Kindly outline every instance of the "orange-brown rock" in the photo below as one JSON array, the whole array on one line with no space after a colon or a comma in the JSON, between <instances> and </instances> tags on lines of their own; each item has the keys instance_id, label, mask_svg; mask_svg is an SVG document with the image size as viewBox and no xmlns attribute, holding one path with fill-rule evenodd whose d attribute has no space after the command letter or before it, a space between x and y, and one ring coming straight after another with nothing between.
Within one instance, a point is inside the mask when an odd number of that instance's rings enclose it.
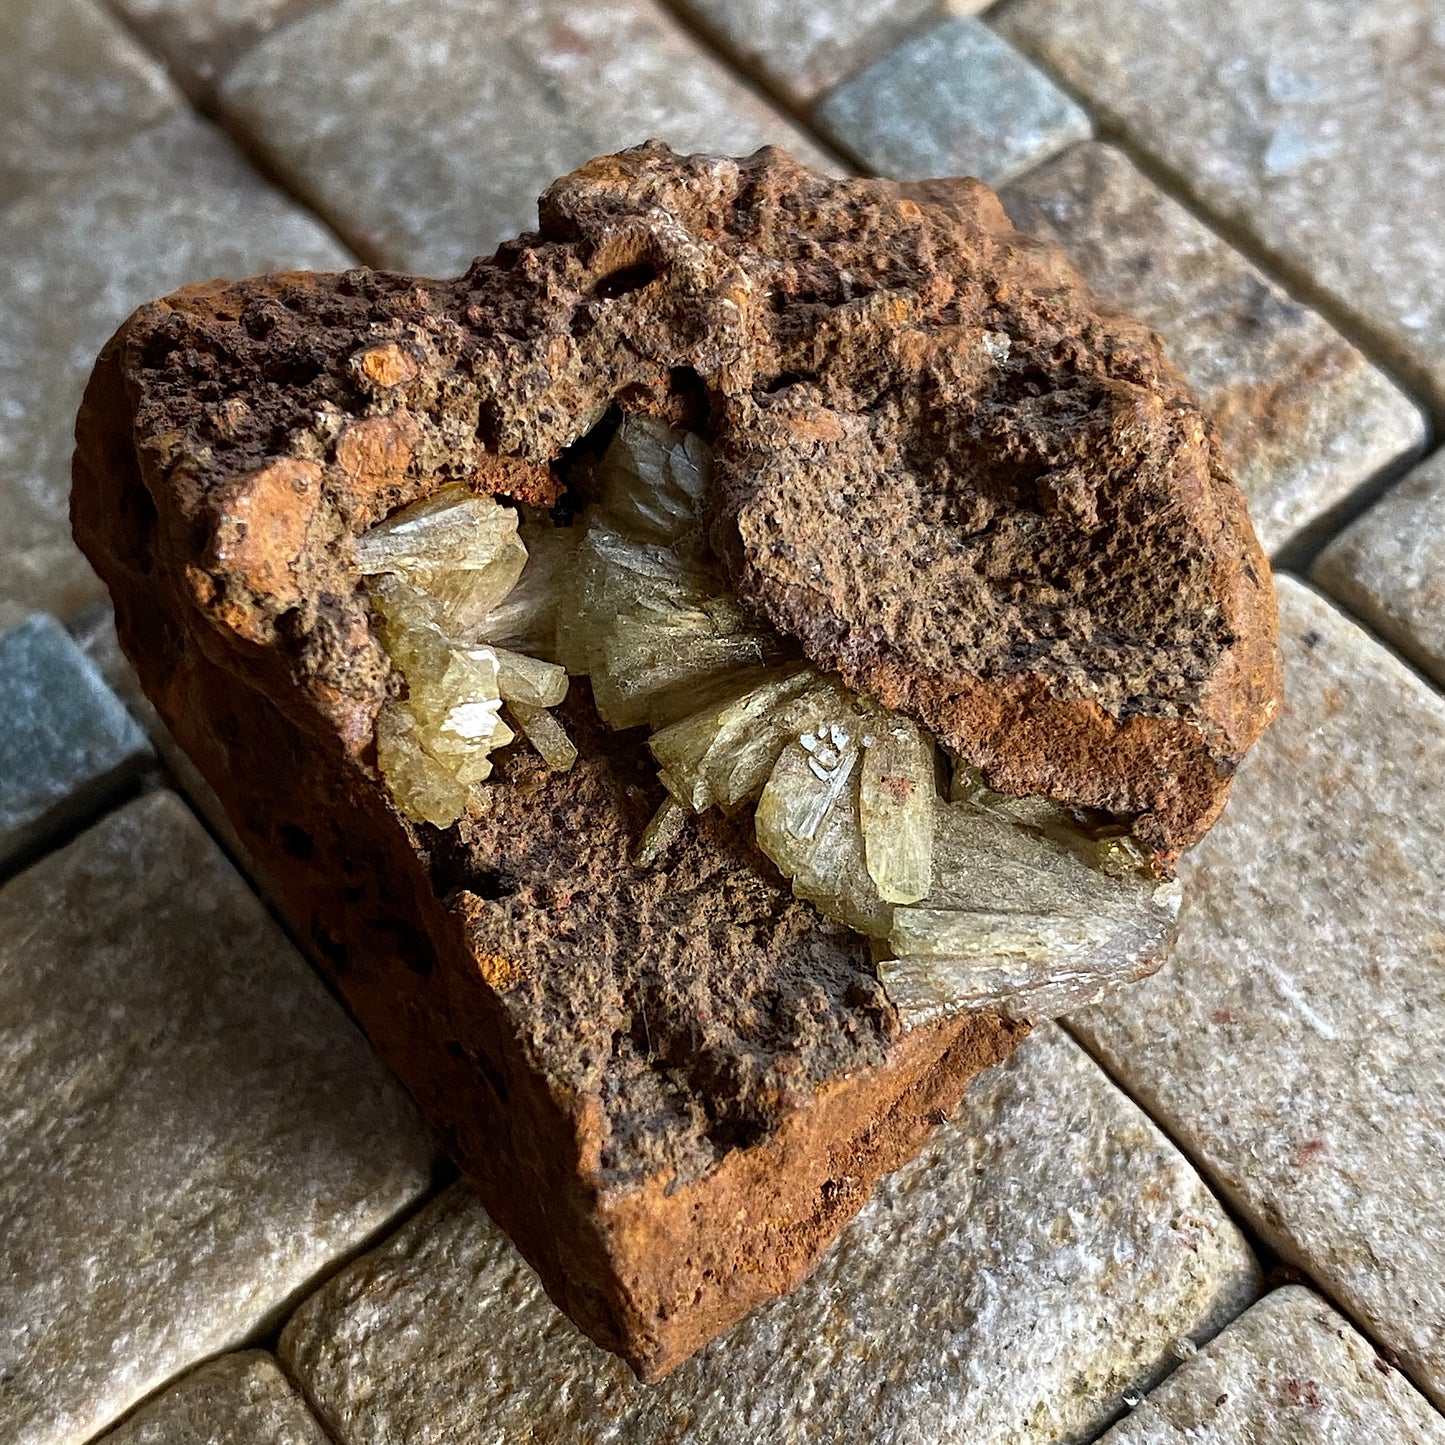
<instances>
[{"instance_id":1,"label":"orange-brown rock","mask_svg":"<svg viewBox=\"0 0 1445 1445\"><path fill-rule=\"evenodd\" d=\"M564 712L583 758L565 777L520 754L504 760L454 828L412 826L395 809L376 771L372 724L392 682L355 566L355 537L392 511L453 481L540 507L568 501L569 467L622 409L664 415L707 435L718 455L709 533L742 598L853 683L914 714L1002 785L1126 815L1166 861L1222 807L1235 763L1274 709L1278 683L1270 573L1198 412L1147 330L1099 308L1057 252L1013 233L990 193L971 181L915 187L815 176L774 150L743 161L678 157L654 143L591 163L542 197L539 227L449 283L360 271L195 286L138 311L101 354L79 421L73 514L77 538L113 590L121 639L159 710L215 788L301 936L431 1117L563 1309L647 1377L665 1371L753 1306L798 1280L884 1172L910 1155L975 1072L1008 1052L1022 1031L986 1013L904 1033L858 938L795 900L737 823L705 817L655 869L635 868L630 851L658 799L635 736L602 730L579 683Z\"/></svg>"}]
</instances>

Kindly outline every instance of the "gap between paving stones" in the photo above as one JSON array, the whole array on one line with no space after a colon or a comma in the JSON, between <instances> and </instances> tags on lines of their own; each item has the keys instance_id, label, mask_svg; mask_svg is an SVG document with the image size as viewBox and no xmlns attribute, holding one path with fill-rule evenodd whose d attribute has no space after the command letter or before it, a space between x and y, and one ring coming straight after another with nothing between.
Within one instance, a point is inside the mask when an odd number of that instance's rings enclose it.
<instances>
[{"instance_id":1,"label":"gap between paving stones","mask_svg":"<svg viewBox=\"0 0 1445 1445\"><path fill-rule=\"evenodd\" d=\"M1091 117L1095 138L1122 151L1140 171L1299 302L1314 311L1358 350L1417 405L1426 417L1430 429L1426 454L1445 427L1445 410L1434 402L1432 385L1422 369L1398 366L1389 356L1388 337L1379 329L1361 325L1354 317L1344 314L1333 298L1304 273L1260 246L1242 228L1219 216L1192 190L1187 176L1160 157L1141 148L1133 135L1098 113L1087 98L1033 50L1009 41ZM979 18L998 32L997 15L1008 8L1009 0L1002 0L998 6L983 12Z\"/></svg>"},{"instance_id":2,"label":"gap between paving stones","mask_svg":"<svg viewBox=\"0 0 1445 1445\"><path fill-rule=\"evenodd\" d=\"M1222 1188L1214 1170L1182 1140L1167 1119L1157 1117L1128 1080L1115 1070L1068 1019L1059 1019L1060 1026L1123 1095L1141 1111L1198 1174L1223 1213L1240 1232L1259 1261L1266 1285L1260 1300L1291 1284L1305 1285L1341 1315L1381 1358L1398 1371L1429 1401L1417 1381L1399 1365L1393 1352L1341 1301L1311 1271L1285 1261L1271 1244L1265 1241ZM1211 1338L1218 1339L1260 1301L1256 1301L1244 1307ZM1180 1360L1150 1391L1150 1395L1162 1387L1184 1361ZM1114 1421L1093 1438L1100 1439L1115 1427ZM1430 1402L1438 1414L1445 1415Z\"/></svg>"}]
</instances>

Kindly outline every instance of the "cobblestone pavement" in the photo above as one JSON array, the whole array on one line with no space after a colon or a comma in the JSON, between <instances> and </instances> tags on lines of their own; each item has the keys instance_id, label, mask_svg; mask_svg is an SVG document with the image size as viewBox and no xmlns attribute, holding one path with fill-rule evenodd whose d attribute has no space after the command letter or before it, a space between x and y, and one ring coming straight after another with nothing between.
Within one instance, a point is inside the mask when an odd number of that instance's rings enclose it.
<instances>
[{"instance_id":1,"label":"cobblestone pavement","mask_svg":"<svg viewBox=\"0 0 1445 1445\"><path fill-rule=\"evenodd\" d=\"M0 1441L363 1442L1141 1441L1445 1442L1445 463L1429 454L1445 400L1445 27L1437 0L997 0L15 0L0 20ZM258 900L207 791L162 734L114 645L101 590L67 536L69 430L90 359L131 307L191 279L364 262L447 273L529 223L540 187L589 155L655 135L683 148L741 152L772 140L831 170L984 175L1022 226L1060 241L1095 288L1151 321L1209 409L1280 570L1287 710L1242 771L1223 823L1186 863L1193 891L1178 957L1126 1001L1040 1030L1008 1065L977 1080L957 1121L881 1188L797 1295L760 1310L658 1387L642 1388L544 1301L533 1276L452 1175L431 1134Z\"/></svg>"}]
</instances>

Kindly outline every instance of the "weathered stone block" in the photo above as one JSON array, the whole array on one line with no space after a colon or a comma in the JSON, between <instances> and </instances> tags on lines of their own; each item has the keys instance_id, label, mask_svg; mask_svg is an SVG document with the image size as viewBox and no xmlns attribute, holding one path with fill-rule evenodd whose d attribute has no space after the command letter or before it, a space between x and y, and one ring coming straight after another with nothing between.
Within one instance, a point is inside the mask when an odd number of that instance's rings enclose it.
<instances>
[{"instance_id":1,"label":"weathered stone block","mask_svg":"<svg viewBox=\"0 0 1445 1445\"><path fill-rule=\"evenodd\" d=\"M787 146L804 159L822 159L815 145L692 41L653 0L610 0L588 5L552 0L340 0L260 44L228 76L221 92L228 115L363 254L385 264L438 276L457 274L501 241L536 225L536 198L552 179L600 153L658 137L680 150L743 155L770 141Z\"/></svg>"},{"instance_id":2,"label":"weathered stone block","mask_svg":"<svg viewBox=\"0 0 1445 1445\"><path fill-rule=\"evenodd\" d=\"M1281 577L1282 640L1286 657L1286 703L1280 719L1241 769L1225 818L1181 867L1188 898L1175 958L1122 1005L1076 1015L1072 1024L1112 1071L1202 1166L1264 1239L1338 1298L1437 1403L1445 1403L1445 1116L1445 995L1441 988L1441 906L1445 883L1445 699L1303 585Z\"/></svg>"},{"instance_id":3,"label":"weathered stone block","mask_svg":"<svg viewBox=\"0 0 1445 1445\"><path fill-rule=\"evenodd\" d=\"M997 186L1091 133L1087 115L1028 60L975 19L961 17L947 21L902 45L826 96L815 109L815 122L832 141L875 173L900 179L970 175Z\"/></svg>"},{"instance_id":4,"label":"weathered stone block","mask_svg":"<svg viewBox=\"0 0 1445 1445\"><path fill-rule=\"evenodd\" d=\"M90 168L96 157L177 110L182 100L157 62L136 44L102 7L87 0L15 0L0 7L0 206L64 173Z\"/></svg>"},{"instance_id":5,"label":"weathered stone block","mask_svg":"<svg viewBox=\"0 0 1445 1445\"><path fill-rule=\"evenodd\" d=\"M1313 565L1314 580L1445 688L1445 455L1437 454L1392 489L1328 546Z\"/></svg>"},{"instance_id":6,"label":"weathered stone block","mask_svg":"<svg viewBox=\"0 0 1445 1445\"><path fill-rule=\"evenodd\" d=\"M39 614L0 637L0 866L33 850L64 827L83 818L131 780L149 755L146 737L79 647L53 619Z\"/></svg>"},{"instance_id":7,"label":"weathered stone block","mask_svg":"<svg viewBox=\"0 0 1445 1445\"><path fill-rule=\"evenodd\" d=\"M304 1305L284 1331L281 1352L336 1436L352 1445L423 1439L470 1441L535 1437L565 1441L692 1442L817 1438L842 1445L887 1439L905 1445L963 1437L979 1445L1085 1439L1112 1416L1125 1389L1147 1387L1168 1365L1179 1337L1206 1338L1242 1309L1257 1288L1256 1266L1242 1239L1185 1161L1064 1034L1046 1025L1006 1065L974 1081L955 1126L940 1131L918 1159L879 1185L871 1201L793 1296L762 1308L656 1386L639 1386L620 1362L596 1349L550 1306L536 1279L462 1185L443 1196L383 1246L345 1271Z\"/></svg>"},{"instance_id":8,"label":"weathered stone block","mask_svg":"<svg viewBox=\"0 0 1445 1445\"><path fill-rule=\"evenodd\" d=\"M799 107L807 106L822 93L883 56L914 33L951 14L971 13L985 7L990 0L680 0L680 8L717 39L747 72L761 75L769 85Z\"/></svg>"},{"instance_id":9,"label":"weathered stone block","mask_svg":"<svg viewBox=\"0 0 1445 1445\"><path fill-rule=\"evenodd\" d=\"M174 795L157 792L122 809L0 889L0 1156L0 1225L7 1265L0 1277L0 1437L41 1445L86 1440L179 1370L255 1335L328 1264L353 1250L428 1187L435 1146L410 1104L271 919Z\"/></svg>"},{"instance_id":10,"label":"weathered stone block","mask_svg":"<svg viewBox=\"0 0 1445 1445\"><path fill-rule=\"evenodd\" d=\"M339 267L348 256L316 222L261 180L219 132L183 113L109 151L87 170L29 194L0 213L0 395L5 423L0 432L0 627L37 608L64 618L101 594L98 582L70 540L67 510L75 412L96 350L134 306L160 292L194 280L295 266Z\"/></svg>"},{"instance_id":11,"label":"weathered stone block","mask_svg":"<svg viewBox=\"0 0 1445 1445\"><path fill-rule=\"evenodd\" d=\"M1193 1357L1104 1438L1100 1445L1178 1445L1182 1441L1238 1442L1242 1445L1346 1445L1367 1441L1374 1445L1443 1445L1445 1422L1396 1370L1390 1367L1342 1316L1309 1290L1291 1285L1268 1295Z\"/></svg>"},{"instance_id":12,"label":"weathered stone block","mask_svg":"<svg viewBox=\"0 0 1445 1445\"><path fill-rule=\"evenodd\" d=\"M1261 256L1301 295L1323 298L1398 371L1427 389L1436 409L1445 407L1445 239L1438 200L1445 187L1445 133L1439 123L1440 67L1445 37L1436 0L1383 0L1344 12L1331 0L1225 0L1205 6L1162 0L1017 0L990 12L990 23L1086 101L1100 122L1164 165L1209 214Z\"/></svg>"},{"instance_id":13,"label":"weathered stone block","mask_svg":"<svg viewBox=\"0 0 1445 1445\"><path fill-rule=\"evenodd\" d=\"M276 1366L272 1356L260 1350L227 1355L192 1372L142 1407L120 1427L103 1437L103 1445L210 1445L224 1440L230 1445L327 1445L327 1438L301 1398Z\"/></svg>"},{"instance_id":14,"label":"weathered stone block","mask_svg":"<svg viewBox=\"0 0 1445 1445\"><path fill-rule=\"evenodd\" d=\"M1424 419L1407 397L1320 317L1295 301L1110 147L1092 143L1075 148L1016 181L1002 197L1017 226L1060 243L1096 292L1153 325L1219 431L1224 454L1249 501L1252 521L1266 549L1272 552L1315 517L1424 441Z\"/></svg>"}]
</instances>

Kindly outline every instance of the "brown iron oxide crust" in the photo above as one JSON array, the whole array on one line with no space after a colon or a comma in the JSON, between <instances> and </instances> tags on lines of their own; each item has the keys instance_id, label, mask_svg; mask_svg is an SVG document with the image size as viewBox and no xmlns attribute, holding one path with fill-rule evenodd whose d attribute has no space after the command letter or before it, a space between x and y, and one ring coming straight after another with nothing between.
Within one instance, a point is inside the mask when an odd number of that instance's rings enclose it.
<instances>
[{"instance_id":1,"label":"brown iron oxide crust","mask_svg":"<svg viewBox=\"0 0 1445 1445\"><path fill-rule=\"evenodd\" d=\"M582 760L562 777L517 748L453 830L412 826L395 811L374 767L373 721L392 680L356 572L353 538L392 511L452 481L541 506L558 500L567 456L615 408L667 416L705 433L717 451L711 535L742 596L852 682L912 711L1001 784L1128 814L1167 860L1221 808L1235 762L1274 709L1279 690L1269 572L1197 411L1147 330L1102 311L1056 252L1013 233L991 194L970 180L924 188L818 177L772 149L744 161L678 157L655 143L590 163L542 197L540 227L448 283L378 273L292 274L192 287L137 311L101 354L79 418L72 514L77 538L113 592L121 641L162 715L223 801L295 927L560 1304L588 1333L653 1379L805 1273L883 1173L910 1157L977 1071L1008 1054L1024 1030L984 1014L902 1034L860 940L796 901L740 823L706 816L654 870L634 868L628 855L660 795L639 736L600 728L581 682L563 711Z\"/></svg>"}]
</instances>

